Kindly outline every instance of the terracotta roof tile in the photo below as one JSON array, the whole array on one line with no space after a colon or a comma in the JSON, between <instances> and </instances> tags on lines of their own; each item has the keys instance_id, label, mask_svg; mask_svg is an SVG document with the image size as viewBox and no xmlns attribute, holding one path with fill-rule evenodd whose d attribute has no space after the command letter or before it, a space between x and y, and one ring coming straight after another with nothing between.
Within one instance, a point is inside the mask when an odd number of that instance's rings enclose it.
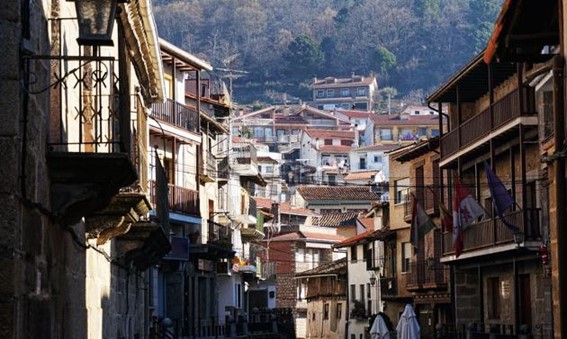
<instances>
[{"instance_id":1,"label":"terracotta roof tile","mask_svg":"<svg viewBox=\"0 0 567 339\"><path fill-rule=\"evenodd\" d=\"M302 232L306 238L306 240L313 241L318 241L336 242L340 242L344 240L345 238L344 236L333 234L318 233L312 232Z\"/></svg>"},{"instance_id":2,"label":"terracotta roof tile","mask_svg":"<svg viewBox=\"0 0 567 339\"><path fill-rule=\"evenodd\" d=\"M354 139L355 135L355 131L335 130L312 129L308 129L304 131L313 138L326 139L336 138L345 139Z\"/></svg>"},{"instance_id":3,"label":"terracotta roof tile","mask_svg":"<svg viewBox=\"0 0 567 339\"><path fill-rule=\"evenodd\" d=\"M376 174L380 172L379 170L373 170L371 171L365 171L351 172L343 178L345 179L343 180L360 180L367 179L369 180L373 178Z\"/></svg>"},{"instance_id":4,"label":"terracotta roof tile","mask_svg":"<svg viewBox=\"0 0 567 339\"><path fill-rule=\"evenodd\" d=\"M396 144L375 144L377 145L373 145L356 148L355 151L390 151L396 149L400 147L400 145Z\"/></svg>"},{"instance_id":5,"label":"terracotta roof tile","mask_svg":"<svg viewBox=\"0 0 567 339\"><path fill-rule=\"evenodd\" d=\"M323 145L319 147L320 152L335 153L348 153L352 148L351 146L335 145Z\"/></svg>"},{"instance_id":6,"label":"terracotta roof tile","mask_svg":"<svg viewBox=\"0 0 567 339\"><path fill-rule=\"evenodd\" d=\"M374 218L358 218L358 219L363 225L367 230L373 230L374 228Z\"/></svg>"},{"instance_id":7,"label":"terracotta roof tile","mask_svg":"<svg viewBox=\"0 0 567 339\"><path fill-rule=\"evenodd\" d=\"M311 185L309 186L299 186L296 191L307 201L321 200L336 201L344 200L363 201L372 201L380 199L374 192L370 191L369 187L361 186L319 186Z\"/></svg>"},{"instance_id":8,"label":"terracotta roof tile","mask_svg":"<svg viewBox=\"0 0 567 339\"><path fill-rule=\"evenodd\" d=\"M385 228L380 230L369 230L363 233L350 238L346 239L335 245L332 247L337 248L346 247L358 244L368 243L375 240L384 240L390 237L395 236L395 231L389 229L389 228Z\"/></svg>"},{"instance_id":9,"label":"terracotta roof tile","mask_svg":"<svg viewBox=\"0 0 567 339\"><path fill-rule=\"evenodd\" d=\"M358 216L359 212L348 212L344 213L326 213L315 219L313 223L315 226L326 227L338 227L342 226L345 227L352 226L356 226L356 220Z\"/></svg>"},{"instance_id":10,"label":"terracotta roof tile","mask_svg":"<svg viewBox=\"0 0 567 339\"><path fill-rule=\"evenodd\" d=\"M369 230L365 232L357 235L350 238L345 239L338 244L334 245L335 248L346 247L351 246L356 244L367 243L371 240L370 238L371 236L374 232L374 230Z\"/></svg>"},{"instance_id":11,"label":"terracotta roof tile","mask_svg":"<svg viewBox=\"0 0 567 339\"><path fill-rule=\"evenodd\" d=\"M340 110L340 109L336 111L339 112L344 115L350 118L366 118L375 113L365 111L347 110Z\"/></svg>"},{"instance_id":12,"label":"terracotta roof tile","mask_svg":"<svg viewBox=\"0 0 567 339\"><path fill-rule=\"evenodd\" d=\"M329 274L335 274L346 273L347 265L347 259L346 257L334 261L329 263L322 264L310 270L305 271L295 274L296 277L307 277L312 275Z\"/></svg>"}]
</instances>

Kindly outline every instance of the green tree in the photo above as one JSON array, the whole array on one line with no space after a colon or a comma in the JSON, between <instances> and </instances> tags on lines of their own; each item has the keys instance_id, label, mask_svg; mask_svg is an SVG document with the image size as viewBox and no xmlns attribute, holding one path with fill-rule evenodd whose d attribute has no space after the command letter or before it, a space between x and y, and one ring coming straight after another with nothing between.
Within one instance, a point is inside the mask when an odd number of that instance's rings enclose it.
<instances>
[{"instance_id":1,"label":"green tree","mask_svg":"<svg viewBox=\"0 0 567 339\"><path fill-rule=\"evenodd\" d=\"M396 66L397 62L397 57L386 48L379 45L373 52L371 57L371 61L374 66L375 64L378 69L378 74L385 77L390 69Z\"/></svg>"},{"instance_id":2,"label":"green tree","mask_svg":"<svg viewBox=\"0 0 567 339\"><path fill-rule=\"evenodd\" d=\"M289 74L299 77L304 77L302 78L310 77L317 73L324 61L324 55L321 50L320 45L308 36L304 35L299 35L289 45L285 57L288 67Z\"/></svg>"}]
</instances>

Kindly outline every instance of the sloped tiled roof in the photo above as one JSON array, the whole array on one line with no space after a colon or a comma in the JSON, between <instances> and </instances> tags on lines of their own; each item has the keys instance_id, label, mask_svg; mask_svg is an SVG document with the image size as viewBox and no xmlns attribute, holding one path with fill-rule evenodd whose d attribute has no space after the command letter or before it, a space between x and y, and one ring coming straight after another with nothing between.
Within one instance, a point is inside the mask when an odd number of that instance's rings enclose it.
<instances>
[{"instance_id":1,"label":"sloped tiled roof","mask_svg":"<svg viewBox=\"0 0 567 339\"><path fill-rule=\"evenodd\" d=\"M327 227L337 227L344 226L342 227L355 226L356 224L356 220L358 216L359 212L348 212L344 213L326 213L321 215L320 218L316 218L313 222L314 226Z\"/></svg>"},{"instance_id":2,"label":"sloped tiled roof","mask_svg":"<svg viewBox=\"0 0 567 339\"><path fill-rule=\"evenodd\" d=\"M330 201L339 201L343 200L360 201L372 201L380 199L374 192L370 191L369 187L361 186L320 186L311 185L307 186L299 186L296 191L307 201L325 200Z\"/></svg>"},{"instance_id":3,"label":"sloped tiled roof","mask_svg":"<svg viewBox=\"0 0 567 339\"><path fill-rule=\"evenodd\" d=\"M345 139L354 139L355 133L354 131L336 130L311 129L304 130L309 136L313 138L326 139L338 138Z\"/></svg>"},{"instance_id":4,"label":"sloped tiled roof","mask_svg":"<svg viewBox=\"0 0 567 339\"><path fill-rule=\"evenodd\" d=\"M342 274L346 273L347 267L347 257L330 262L331 263L322 264L310 270L305 271L295 274L296 277L308 277L312 275L331 274Z\"/></svg>"},{"instance_id":5,"label":"sloped tiled roof","mask_svg":"<svg viewBox=\"0 0 567 339\"><path fill-rule=\"evenodd\" d=\"M363 226L368 230L373 230L374 228L374 218L368 217L370 218L365 218L359 217L358 219Z\"/></svg>"},{"instance_id":6,"label":"sloped tiled roof","mask_svg":"<svg viewBox=\"0 0 567 339\"><path fill-rule=\"evenodd\" d=\"M369 180L373 178L376 174L380 172L379 170L372 170L370 171L365 171L351 172L343 178L345 179L343 180L362 180L367 179Z\"/></svg>"},{"instance_id":7,"label":"sloped tiled roof","mask_svg":"<svg viewBox=\"0 0 567 339\"><path fill-rule=\"evenodd\" d=\"M352 148L351 146L335 145L323 145L319 147L320 152L335 153L348 153Z\"/></svg>"},{"instance_id":8,"label":"sloped tiled roof","mask_svg":"<svg viewBox=\"0 0 567 339\"><path fill-rule=\"evenodd\" d=\"M371 115L371 118L376 126L382 126L411 125L439 125L439 117L436 115L429 115L425 116L419 115L406 115L408 119L401 119L399 115Z\"/></svg>"},{"instance_id":9,"label":"sloped tiled roof","mask_svg":"<svg viewBox=\"0 0 567 339\"><path fill-rule=\"evenodd\" d=\"M367 146L356 148L358 149L354 149L354 151L390 151L399 148L400 146L396 144L377 144L373 145Z\"/></svg>"},{"instance_id":10,"label":"sloped tiled roof","mask_svg":"<svg viewBox=\"0 0 567 339\"><path fill-rule=\"evenodd\" d=\"M345 239L339 243L333 246L336 248L345 247L351 246L356 244L367 243L371 241L371 235L375 232L372 229L357 235L350 238Z\"/></svg>"},{"instance_id":11,"label":"sloped tiled roof","mask_svg":"<svg viewBox=\"0 0 567 339\"><path fill-rule=\"evenodd\" d=\"M349 110L341 110L339 109L336 111L350 118L366 118L375 113L365 111Z\"/></svg>"}]
</instances>

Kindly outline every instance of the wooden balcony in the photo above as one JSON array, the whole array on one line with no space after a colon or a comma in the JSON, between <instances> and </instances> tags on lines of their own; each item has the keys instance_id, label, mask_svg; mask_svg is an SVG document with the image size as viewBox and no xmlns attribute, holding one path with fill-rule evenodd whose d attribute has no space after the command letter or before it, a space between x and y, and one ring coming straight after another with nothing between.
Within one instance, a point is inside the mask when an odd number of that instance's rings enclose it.
<instances>
[{"instance_id":1,"label":"wooden balcony","mask_svg":"<svg viewBox=\"0 0 567 339\"><path fill-rule=\"evenodd\" d=\"M440 143L441 149L441 162L465 148L472 145L497 130L516 119L522 117L536 117L537 113L529 110L526 105L522 105L520 102L519 90L515 90L492 105L492 116L489 108L488 108L474 116L443 136ZM505 137L507 132L517 125L515 125L500 133L499 137ZM525 91L524 97L531 94L531 91ZM537 122L533 124L537 128Z\"/></svg>"},{"instance_id":2,"label":"wooden balcony","mask_svg":"<svg viewBox=\"0 0 567 339\"><path fill-rule=\"evenodd\" d=\"M446 289L448 285L448 271L445 266L439 263L437 259L430 263L426 260L418 260L410 263L410 270L411 274L406 275L406 287L408 291L429 290L433 290Z\"/></svg>"},{"instance_id":3,"label":"wooden balcony","mask_svg":"<svg viewBox=\"0 0 567 339\"><path fill-rule=\"evenodd\" d=\"M463 231L463 253L465 253L514 243L514 239L513 232L498 218L481 221L471 225ZM508 222L518 227L525 235L525 240L537 240L541 238L539 218L540 213L539 209L527 209L529 210L515 211L510 213L505 216ZM443 233L443 255L450 255L454 253L452 233Z\"/></svg>"},{"instance_id":4,"label":"wooden balcony","mask_svg":"<svg viewBox=\"0 0 567 339\"><path fill-rule=\"evenodd\" d=\"M171 99L167 99L164 103L154 103L152 106L151 116L155 118L181 128L191 132L198 133L199 129L199 116L197 111L183 104L177 102Z\"/></svg>"},{"instance_id":5,"label":"wooden balcony","mask_svg":"<svg viewBox=\"0 0 567 339\"><path fill-rule=\"evenodd\" d=\"M171 211L194 215L200 215L199 198L199 193L194 190L174 185L168 184L169 209ZM153 205L156 206L156 182L152 180L149 184L150 190L150 199Z\"/></svg>"}]
</instances>

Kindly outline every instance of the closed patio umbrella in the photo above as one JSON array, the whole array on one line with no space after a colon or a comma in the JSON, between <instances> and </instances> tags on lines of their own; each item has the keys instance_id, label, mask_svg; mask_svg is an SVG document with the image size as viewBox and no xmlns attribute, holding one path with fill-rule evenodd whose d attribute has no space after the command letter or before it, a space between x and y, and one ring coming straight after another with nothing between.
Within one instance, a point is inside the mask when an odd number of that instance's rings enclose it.
<instances>
[{"instance_id":1,"label":"closed patio umbrella","mask_svg":"<svg viewBox=\"0 0 567 339\"><path fill-rule=\"evenodd\" d=\"M387 326L383 318L379 313L376 317L370 330L371 339L391 339L390 334Z\"/></svg>"},{"instance_id":2,"label":"closed patio umbrella","mask_svg":"<svg viewBox=\"0 0 567 339\"><path fill-rule=\"evenodd\" d=\"M396 329L397 331L397 339L420 339L420 327L418 323L416 315L411 305L407 304L401 316L398 324Z\"/></svg>"}]
</instances>

